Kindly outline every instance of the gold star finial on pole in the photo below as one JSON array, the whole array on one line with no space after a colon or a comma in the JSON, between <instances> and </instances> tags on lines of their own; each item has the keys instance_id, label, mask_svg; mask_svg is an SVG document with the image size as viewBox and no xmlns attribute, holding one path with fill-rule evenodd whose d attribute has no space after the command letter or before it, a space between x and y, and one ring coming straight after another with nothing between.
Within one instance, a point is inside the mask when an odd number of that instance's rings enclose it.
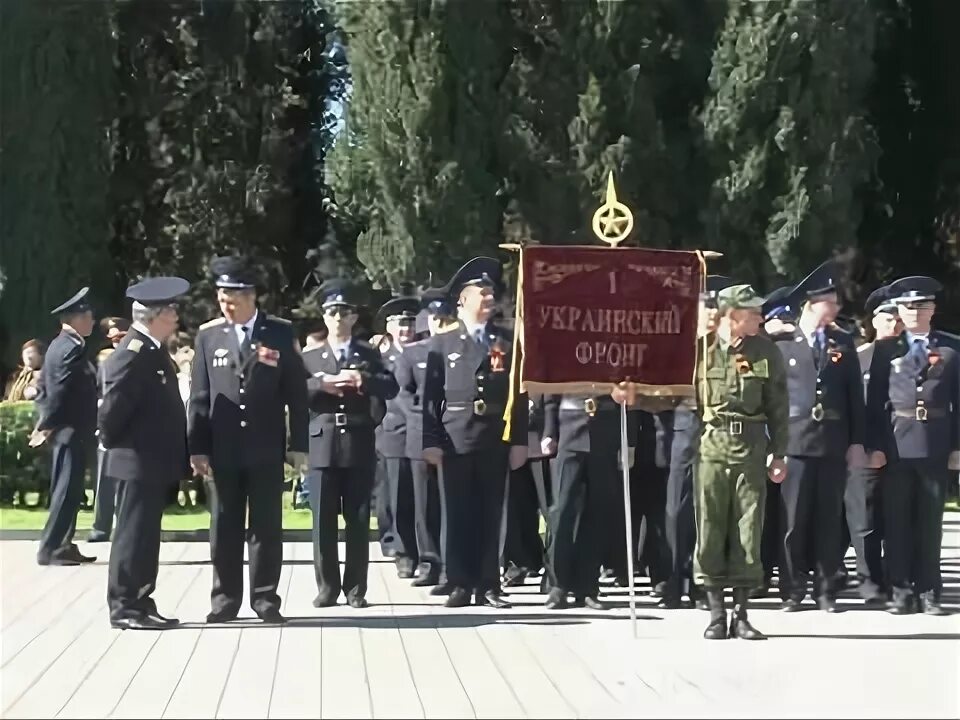
<instances>
[{"instance_id":1,"label":"gold star finial on pole","mask_svg":"<svg viewBox=\"0 0 960 720\"><path fill-rule=\"evenodd\" d=\"M616 247L627 238L633 228L634 222L633 215L629 208L618 200L615 187L613 173L611 170L608 179L605 202L596 210L592 220L592 229L598 238L612 247Z\"/></svg>"}]
</instances>

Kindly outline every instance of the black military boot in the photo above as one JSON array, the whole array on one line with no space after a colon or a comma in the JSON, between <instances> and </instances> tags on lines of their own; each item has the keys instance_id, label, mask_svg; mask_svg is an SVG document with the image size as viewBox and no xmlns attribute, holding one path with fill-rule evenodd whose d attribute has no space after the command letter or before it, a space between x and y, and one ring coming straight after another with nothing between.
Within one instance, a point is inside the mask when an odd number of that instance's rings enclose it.
<instances>
[{"instance_id":1,"label":"black military boot","mask_svg":"<svg viewBox=\"0 0 960 720\"><path fill-rule=\"evenodd\" d=\"M749 588L734 588L733 592L734 600L734 608L731 618L729 633L729 637L750 640L765 640L767 637L757 630L749 623L747 611L749 600Z\"/></svg>"},{"instance_id":2,"label":"black military boot","mask_svg":"<svg viewBox=\"0 0 960 720\"><path fill-rule=\"evenodd\" d=\"M704 633L704 638L714 640L725 639L727 630L726 615L723 590L715 588L710 588L706 592L708 602L711 615L710 622Z\"/></svg>"}]
</instances>

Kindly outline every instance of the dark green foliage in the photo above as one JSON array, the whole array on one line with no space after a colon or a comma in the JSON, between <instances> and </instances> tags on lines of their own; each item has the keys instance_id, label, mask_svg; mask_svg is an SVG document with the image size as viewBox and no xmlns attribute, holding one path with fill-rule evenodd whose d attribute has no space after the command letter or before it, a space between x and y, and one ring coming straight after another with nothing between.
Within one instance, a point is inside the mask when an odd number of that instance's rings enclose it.
<instances>
[{"instance_id":1,"label":"dark green foliage","mask_svg":"<svg viewBox=\"0 0 960 720\"><path fill-rule=\"evenodd\" d=\"M700 3L656 1L627 3L602 0L547 0L512 5L515 57L504 89L509 99L508 126L503 143L503 169L509 179L510 199L505 228L511 240L551 243L594 242L589 222L603 195L608 171L615 170L620 197L633 209L636 223L632 242L650 247L696 247L699 241L695 210L704 192L704 171L695 154L699 133L692 111L703 95L716 17Z\"/></svg>"},{"instance_id":2,"label":"dark green foliage","mask_svg":"<svg viewBox=\"0 0 960 720\"><path fill-rule=\"evenodd\" d=\"M40 0L4 0L0 5L0 186L0 258L6 278L0 313L0 357L10 364L22 342L29 337L54 335L58 324L48 313L84 285L94 286L97 301L103 302L102 286L113 276L113 261L107 247L111 214L106 191L109 175L106 128L114 114L114 79L110 71L112 45L107 4Z\"/></svg>"},{"instance_id":3,"label":"dark green foliage","mask_svg":"<svg viewBox=\"0 0 960 720\"><path fill-rule=\"evenodd\" d=\"M444 280L468 255L497 252L501 213L495 146L500 130L498 87L509 63L509 48L502 43L506 14L502 3L425 2L408 0L379 4L337 3L346 34L352 82L344 132L330 157L332 182L338 204L338 213L357 233L357 256L370 278L380 285L396 287L403 281Z\"/></svg>"},{"instance_id":4,"label":"dark green foliage","mask_svg":"<svg viewBox=\"0 0 960 720\"><path fill-rule=\"evenodd\" d=\"M205 269L211 255L238 250L252 256L260 269L265 304L272 310L285 310L301 298L308 249L321 243L324 232L321 175L314 150L317 115L323 123L324 78L326 41L331 28L323 11L313 2L266 3L222 0L202 5L192 2L162 4L147 0L133 0L120 6L117 13L122 109L117 125L113 187L117 216L113 246L128 275L178 271L197 282L187 322L203 321L215 311Z\"/></svg>"},{"instance_id":5,"label":"dark green foliage","mask_svg":"<svg viewBox=\"0 0 960 720\"><path fill-rule=\"evenodd\" d=\"M0 504L10 504L18 494L22 503L25 493L43 491L49 483L49 468L50 456L48 447L44 445L37 448L29 448L29 439L37 420L34 402L24 402L0 402Z\"/></svg>"},{"instance_id":6,"label":"dark green foliage","mask_svg":"<svg viewBox=\"0 0 960 720\"><path fill-rule=\"evenodd\" d=\"M939 278L945 286L939 319L955 330L960 328L960 129L960 85L950 70L958 61L956 33L960 23L960 3L925 0L884 0L875 81L869 101L882 149L876 180L867 195L866 215L859 231L860 258L857 288L861 297L882 282L907 274L927 274Z\"/></svg>"},{"instance_id":7,"label":"dark green foliage","mask_svg":"<svg viewBox=\"0 0 960 720\"><path fill-rule=\"evenodd\" d=\"M713 194L703 218L710 247L727 252L730 271L739 279L768 286L775 276L785 275L794 278L854 243L861 214L860 192L871 176L878 152L866 113L865 98L872 81L876 10L870 0L774 0L764 3L732 2L714 54L709 96L703 112L706 142L714 167Z\"/></svg>"}]
</instances>

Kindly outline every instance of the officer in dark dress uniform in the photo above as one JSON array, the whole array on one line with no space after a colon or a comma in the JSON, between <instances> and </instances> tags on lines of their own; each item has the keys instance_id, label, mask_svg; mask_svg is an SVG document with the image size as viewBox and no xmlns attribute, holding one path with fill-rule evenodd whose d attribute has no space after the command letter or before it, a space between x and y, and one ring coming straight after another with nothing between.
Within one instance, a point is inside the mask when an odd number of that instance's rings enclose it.
<instances>
[{"instance_id":1,"label":"officer in dark dress uniform","mask_svg":"<svg viewBox=\"0 0 960 720\"><path fill-rule=\"evenodd\" d=\"M97 452L97 470L94 497L94 518L91 530L86 541L92 543L109 541L112 533L115 515L120 504L118 493L119 489L112 478L104 472L105 451L100 443ZM97 365L98 403L102 401L104 390L104 377L103 372L106 359L113 354L129 329L131 323L123 318L112 317L101 320L100 327L105 337L110 341L110 345L99 352L97 356Z\"/></svg>"},{"instance_id":2,"label":"officer in dark dress uniform","mask_svg":"<svg viewBox=\"0 0 960 720\"><path fill-rule=\"evenodd\" d=\"M376 451L385 464L390 512L394 537L393 548L398 576L402 579L412 578L419 564L419 555L417 550L413 482L410 461L406 454L406 414L404 404L411 397L405 393L386 401L386 415L376 430ZM394 373L396 365L408 342L412 341L415 318L420 309L420 301L418 297L406 296L391 299L379 309L374 324L376 331L387 331L380 350L384 367L387 372Z\"/></svg>"},{"instance_id":3,"label":"officer in dark dress uniform","mask_svg":"<svg viewBox=\"0 0 960 720\"><path fill-rule=\"evenodd\" d=\"M784 531L780 583L784 611L797 611L806 594L811 542L816 571L815 596L820 608L828 612L837 611L835 578L840 560L837 555L840 539L847 466L864 465L864 405L859 365L851 336L832 325L838 309L838 269L831 260L819 267L795 287L792 298L800 313L794 332L775 335L774 340L782 355L786 370L790 409L787 476L781 486L781 502Z\"/></svg>"},{"instance_id":4,"label":"officer in dark dress uniform","mask_svg":"<svg viewBox=\"0 0 960 720\"><path fill-rule=\"evenodd\" d=\"M945 615L940 603L942 584L940 565L943 511L950 472L960 470L960 338L933 329L930 323L936 308L935 296L943 287L930 277L906 277L891 284L888 291L906 330L898 337L876 341L870 369L867 398L868 447L882 453L874 464L887 463L883 479L884 540L888 575L893 595L890 613L909 614L918 608L929 615Z\"/></svg>"},{"instance_id":5,"label":"officer in dark dress uniform","mask_svg":"<svg viewBox=\"0 0 960 720\"><path fill-rule=\"evenodd\" d=\"M882 510L882 489L884 469L869 462L863 466L848 468L848 478L844 501L847 524L856 556L857 578L861 597L869 604L885 604L887 598L885 574L882 556L883 523ZM870 370L876 342L898 336L902 331L896 305L890 300L888 287L884 286L871 293L865 304L866 315L871 318L875 334L874 341L860 345L857 350L865 396L870 377ZM843 543L838 554L842 561L849 544Z\"/></svg>"},{"instance_id":6,"label":"officer in dark dress uniform","mask_svg":"<svg viewBox=\"0 0 960 720\"><path fill-rule=\"evenodd\" d=\"M556 444L556 455L551 470L553 485L553 501L548 517L547 571L549 592L546 604L547 609L567 608L569 594L573 594L577 605L597 610L606 609L598 597L598 579L603 550L610 540L609 527L613 518L606 516L611 512L624 513L619 491L620 409L610 396L551 395L544 398L544 437ZM630 411L629 416L635 420L637 413ZM625 540L621 534L619 541L622 546Z\"/></svg>"},{"instance_id":7,"label":"officer in dark dress uniform","mask_svg":"<svg viewBox=\"0 0 960 720\"><path fill-rule=\"evenodd\" d=\"M307 477L313 512L314 565L318 590L314 607L336 606L341 590L352 608L367 608L366 594L369 557L369 528L371 496L376 469L375 428L384 418L385 402L397 396L398 388L395 378L383 365L379 350L352 335L359 303L358 290L343 280L330 280L317 289L329 334L324 342L304 351L304 362L310 377L307 383L310 419L309 470ZM337 516L342 512L345 523L346 556L343 576L341 580L337 539L338 533Z\"/></svg>"},{"instance_id":8,"label":"officer in dark dress uniform","mask_svg":"<svg viewBox=\"0 0 960 720\"><path fill-rule=\"evenodd\" d=\"M448 516L447 544L445 558L448 579L452 588L446 604L449 608L466 606L475 591L477 602L499 608L510 607L500 594L500 560L504 494L509 470L521 467L527 459L527 397L517 394L511 405L510 443L503 441L504 418L510 395L511 336L488 321L493 311L493 290L501 275L501 265L496 259L479 257L468 262L454 276L446 288L449 298L458 300L458 330L434 336L430 341L423 395L423 437L424 459L442 468Z\"/></svg>"},{"instance_id":9,"label":"officer in dark dress uniform","mask_svg":"<svg viewBox=\"0 0 960 720\"><path fill-rule=\"evenodd\" d=\"M49 345L38 384L38 400L39 420L30 444L49 443L52 456L49 514L41 535L37 558L39 565L74 565L93 562L96 558L82 555L73 542L77 513L85 497L84 482L87 468L96 448L97 385L95 371L85 352L86 340L94 329L93 313L87 299L89 289L85 287L50 313L60 318L61 332Z\"/></svg>"},{"instance_id":10,"label":"officer in dark dress uniform","mask_svg":"<svg viewBox=\"0 0 960 720\"><path fill-rule=\"evenodd\" d=\"M761 545L761 556L764 574L762 585L751 592L751 598L767 597L775 571L779 566L784 534L781 521L781 489L779 484L767 481ZM790 334L795 331L796 309L792 304L792 296L793 286L785 286L775 290L767 296L761 309L764 323L764 334L771 339Z\"/></svg>"},{"instance_id":11,"label":"officer in dark dress uniform","mask_svg":"<svg viewBox=\"0 0 960 720\"><path fill-rule=\"evenodd\" d=\"M548 513L546 482L550 479L549 464L556 451L544 447L544 401L542 397L536 398L528 397L528 462L519 469L511 471L506 506L506 529L504 543L504 587L522 586L528 576L537 576L543 567L545 550L540 533L540 512L546 520Z\"/></svg>"},{"instance_id":12,"label":"officer in dark dress uniform","mask_svg":"<svg viewBox=\"0 0 960 720\"><path fill-rule=\"evenodd\" d=\"M459 329L455 307L447 298L444 290L430 289L423 293L421 300L427 337L406 345L395 363L394 374L399 386L398 400L406 415L406 456L410 463L413 486L416 542L419 565L413 585L420 587L432 586L431 595L443 595L449 593L443 560L443 551L446 527L443 483L437 467L429 464L423 460L423 389L430 343L430 336Z\"/></svg>"},{"instance_id":13,"label":"officer in dark dress uniform","mask_svg":"<svg viewBox=\"0 0 960 720\"><path fill-rule=\"evenodd\" d=\"M124 486L111 552L107 596L112 627L126 629L163 629L178 625L178 620L161 616L151 595L156 585L159 561L162 515L170 488L176 487L189 469L185 412L177 380L177 370L163 342L177 330L178 316L174 300L189 290L189 283L179 277L149 278L127 289L127 296L133 300L133 326L103 365L103 401L98 414L101 442L105 449L104 476Z\"/></svg>"},{"instance_id":14,"label":"officer in dark dress uniform","mask_svg":"<svg viewBox=\"0 0 960 720\"><path fill-rule=\"evenodd\" d=\"M308 444L306 375L290 321L268 315L257 307L254 275L244 259L225 256L210 263L223 316L201 325L196 337L188 415L188 432L191 464L198 475L211 476L211 553L214 570L209 623L227 622L237 618L243 595L244 539L248 545L251 605L255 613L268 624L285 622L279 611L281 600L277 592L282 565L282 502L285 454L287 449L287 422L290 431L288 460L297 470L305 464ZM249 508L249 535L245 521Z\"/></svg>"},{"instance_id":15,"label":"officer in dark dress uniform","mask_svg":"<svg viewBox=\"0 0 960 720\"><path fill-rule=\"evenodd\" d=\"M679 608L682 595L686 594L692 604L700 603L703 608L706 601L693 583L693 553L696 542L696 529L693 508L693 488L694 466L699 446L700 425L694 399L678 401L675 408L660 414L660 424L663 430L669 461L665 515L666 540L670 554L670 574L659 606L663 608ZM701 332L705 334L716 330L717 298L719 291L734 284L729 277L718 275L707 276L702 303Z\"/></svg>"}]
</instances>

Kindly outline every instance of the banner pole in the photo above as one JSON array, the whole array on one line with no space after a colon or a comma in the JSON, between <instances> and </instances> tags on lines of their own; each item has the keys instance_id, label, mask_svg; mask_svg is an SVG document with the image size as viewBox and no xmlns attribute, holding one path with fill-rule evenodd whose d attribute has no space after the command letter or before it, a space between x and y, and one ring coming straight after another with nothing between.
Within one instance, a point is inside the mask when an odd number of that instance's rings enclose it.
<instances>
[{"instance_id":1,"label":"banner pole","mask_svg":"<svg viewBox=\"0 0 960 720\"><path fill-rule=\"evenodd\" d=\"M630 473L629 452L627 430L627 403L620 403L621 411L621 427L620 431L621 447L621 458L625 521L629 605L633 637L637 640L638 634L636 607L632 526L632 508L630 492Z\"/></svg>"}]
</instances>

